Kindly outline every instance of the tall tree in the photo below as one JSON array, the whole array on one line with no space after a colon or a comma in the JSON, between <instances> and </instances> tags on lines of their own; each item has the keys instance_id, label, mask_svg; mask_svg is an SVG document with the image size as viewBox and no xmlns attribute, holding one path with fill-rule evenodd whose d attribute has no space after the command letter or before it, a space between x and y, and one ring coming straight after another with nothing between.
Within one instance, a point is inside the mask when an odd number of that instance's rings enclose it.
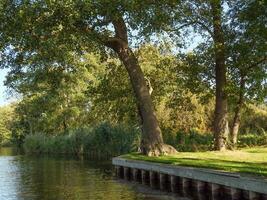
<instances>
[{"instance_id":1,"label":"tall tree","mask_svg":"<svg viewBox=\"0 0 267 200\"><path fill-rule=\"evenodd\" d=\"M179 27L184 28L192 28L195 32L200 34L205 40L206 44L212 44L213 48L208 45L202 45L201 47L205 52L211 49L214 50L209 52L213 55L212 60L208 61L213 65L214 70L207 70L215 73L208 78L215 80L215 107L213 127L214 137L215 138L214 145L215 150L223 150L227 148L227 142L229 133L228 120L228 107L226 87L227 85L227 74L226 59L225 34L223 29L224 23L223 17L224 15L222 4L226 1L218 0L195 0L193 1L184 1L181 5L179 12L179 15L182 15L183 20L181 20L182 25Z\"/></svg>"},{"instance_id":2,"label":"tall tree","mask_svg":"<svg viewBox=\"0 0 267 200\"><path fill-rule=\"evenodd\" d=\"M236 143L238 130L240 125L241 110L246 99L264 98L266 70L264 68L266 61L266 27L264 27L266 19L266 4L262 1L227 1L211 0L207 1L185 1L181 9L184 16L184 27L192 26L196 31L209 41L199 45L193 52L198 55L191 57L187 56L194 68L198 67L202 71L196 71L190 74L190 69L188 74L195 77L193 82L198 83L193 90L204 84L199 84L201 80L211 87L216 86L216 99L214 123L215 149L225 149L228 136L228 103L234 108L234 115L230 130L232 143ZM211 41L214 45L209 45ZM211 81L213 78L215 82Z\"/></svg>"},{"instance_id":3,"label":"tall tree","mask_svg":"<svg viewBox=\"0 0 267 200\"><path fill-rule=\"evenodd\" d=\"M267 48L266 44L267 38L267 30L264 24L266 23L267 18L266 14L267 4L263 1L235 1L231 6L228 12L229 17L231 18L231 22L227 28L228 28L229 35L227 43L228 47L228 57L229 73L231 77L231 83L235 85L230 92L232 94L230 99L234 99L234 116L231 128L231 141L233 145L236 145L241 119L241 112L244 106L245 102L250 101L262 103L267 96L266 89L266 80L267 74L266 70L267 64Z\"/></svg>"},{"instance_id":4,"label":"tall tree","mask_svg":"<svg viewBox=\"0 0 267 200\"><path fill-rule=\"evenodd\" d=\"M163 149L162 150L163 141L161 132L152 102L148 87L147 86L145 78L137 59L132 50L128 44L127 27L121 15L119 18L113 20L112 22L115 29L115 37L107 41L106 45L112 48L118 55L121 60L124 64L126 68L128 73L137 99L138 109L140 115L142 127L143 136L142 137L141 151L145 154L150 155L158 155L162 153Z\"/></svg>"},{"instance_id":5,"label":"tall tree","mask_svg":"<svg viewBox=\"0 0 267 200\"><path fill-rule=\"evenodd\" d=\"M229 131L228 122L228 106L226 88L226 76L227 70L226 65L225 44L224 35L222 27L222 2L219 0L212 0L211 3L212 18L213 30L213 36L215 52L215 68L216 90L216 95L215 114L214 123L215 145L215 150L222 150L226 149Z\"/></svg>"},{"instance_id":6,"label":"tall tree","mask_svg":"<svg viewBox=\"0 0 267 200\"><path fill-rule=\"evenodd\" d=\"M90 2L78 1L2 1L0 6L1 10L1 21L0 25L1 33L2 62L2 66L12 65L14 70L20 70L20 66L27 66L31 63L43 63L56 65L59 63L64 63L66 52L72 51L77 54L82 54L85 52L96 50L104 51L103 47L107 47L115 51L120 59L123 63L129 75L136 99L142 126L142 140L141 149L143 154L150 155L157 155L174 152L174 149L168 146L163 143L162 135L155 112L149 91L142 71L130 45L129 40L129 30L140 30L140 24L143 30L147 29L148 19L144 17L157 15L157 11L165 7L157 3L152 5L142 1L135 1L131 2L121 1L110 1L102 0ZM144 23L140 23L143 19Z\"/></svg>"}]
</instances>

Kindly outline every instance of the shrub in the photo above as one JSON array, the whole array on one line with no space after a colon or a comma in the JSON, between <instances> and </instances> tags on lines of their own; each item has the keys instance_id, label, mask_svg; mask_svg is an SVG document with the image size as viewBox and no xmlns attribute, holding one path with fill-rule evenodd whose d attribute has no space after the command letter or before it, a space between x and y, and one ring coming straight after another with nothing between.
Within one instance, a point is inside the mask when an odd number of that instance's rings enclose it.
<instances>
[{"instance_id":1,"label":"shrub","mask_svg":"<svg viewBox=\"0 0 267 200\"><path fill-rule=\"evenodd\" d=\"M267 133L263 133L261 134L249 134L239 135L238 142L238 146L243 147L249 146L247 147L258 146L267 145Z\"/></svg>"},{"instance_id":2,"label":"shrub","mask_svg":"<svg viewBox=\"0 0 267 200\"><path fill-rule=\"evenodd\" d=\"M204 151L211 150L212 148L213 141L213 137L211 133L207 133L203 134L196 131L196 130L192 130L188 133L181 131L174 134L165 134L164 137L165 142L173 146L179 151Z\"/></svg>"}]
</instances>

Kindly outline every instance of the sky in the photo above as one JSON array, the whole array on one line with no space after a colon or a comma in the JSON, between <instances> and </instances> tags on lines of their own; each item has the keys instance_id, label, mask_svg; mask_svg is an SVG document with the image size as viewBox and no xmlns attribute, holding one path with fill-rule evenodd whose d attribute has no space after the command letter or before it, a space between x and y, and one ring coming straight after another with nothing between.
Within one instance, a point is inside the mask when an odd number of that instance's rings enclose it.
<instances>
[{"instance_id":1,"label":"sky","mask_svg":"<svg viewBox=\"0 0 267 200\"><path fill-rule=\"evenodd\" d=\"M0 69L0 106L2 106L7 104L11 101L7 99L6 88L4 85L5 76L7 75L7 71L9 70L6 69Z\"/></svg>"}]
</instances>

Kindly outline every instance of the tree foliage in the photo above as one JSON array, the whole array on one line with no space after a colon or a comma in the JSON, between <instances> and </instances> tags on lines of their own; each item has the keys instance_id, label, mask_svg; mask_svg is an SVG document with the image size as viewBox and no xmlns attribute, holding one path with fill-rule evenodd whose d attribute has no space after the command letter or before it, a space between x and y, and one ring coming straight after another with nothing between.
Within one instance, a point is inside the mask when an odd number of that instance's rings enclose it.
<instances>
[{"instance_id":1,"label":"tree foliage","mask_svg":"<svg viewBox=\"0 0 267 200\"><path fill-rule=\"evenodd\" d=\"M157 155L165 152L160 126L166 139L166 133L188 132L195 130L202 133L213 130L215 139L215 148L219 150L228 146L228 121L230 121L231 142L236 143L239 127L244 131L241 121L245 106L257 103L263 103L266 98L266 64L267 58L266 1L195 0L191 1L178 1L166 0L158 2L152 1L109 1L105 0L89 1L28 1L2 0L0 4L0 67L11 69L5 83L13 92L22 95L21 101L17 104L13 135L19 140L26 134L41 132L52 134L67 132L82 126L89 126L105 121L115 124L122 122L135 126L139 125L142 131L141 149L144 154ZM193 33L202 39L192 52L181 52L176 50L190 42L187 36Z\"/></svg>"},{"instance_id":2,"label":"tree foliage","mask_svg":"<svg viewBox=\"0 0 267 200\"><path fill-rule=\"evenodd\" d=\"M13 105L10 105L6 106L1 106L0 109L0 145L5 142L7 142L9 141L11 137L12 123L14 119L15 114L14 111L14 107Z\"/></svg>"}]
</instances>

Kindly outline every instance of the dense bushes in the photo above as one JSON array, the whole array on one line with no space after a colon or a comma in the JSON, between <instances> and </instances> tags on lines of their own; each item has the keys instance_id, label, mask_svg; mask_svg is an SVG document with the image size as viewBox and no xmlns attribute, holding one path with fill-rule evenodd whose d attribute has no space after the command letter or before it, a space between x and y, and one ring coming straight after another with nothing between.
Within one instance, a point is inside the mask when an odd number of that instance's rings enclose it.
<instances>
[{"instance_id":1,"label":"dense bushes","mask_svg":"<svg viewBox=\"0 0 267 200\"><path fill-rule=\"evenodd\" d=\"M48 153L81 154L93 154L105 156L108 155L118 155L134 151L137 151L138 146L139 142L139 130L136 128L130 128L126 126L122 125L111 126L109 123L104 123L99 125L94 128L85 128L74 130L67 134L62 134L55 136L47 136L44 134L38 134L30 135L26 136L24 144L24 148L27 153Z\"/></svg>"},{"instance_id":2,"label":"dense bushes","mask_svg":"<svg viewBox=\"0 0 267 200\"><path fill-rule=\"evenodd\" d=\"M242 147L248 147L246 146L250 147L255 146L267 145L267 133L262 133L264 134L249 134L241 135L239 136L238 145Z\"/></svg>"},{"instance_id":3,"label":"dense bushes","mask_svg":"<svg viewBox=\"0 0 267 200\"><path fill-rule=\"evenodd\" d=\"M196 131L190 131L189 133L183 132L179 132L175 134L168 134L164 135L164 139L167 143L172 145L173 146L179 151L183 152L184 151L188 151L192 152L199 151L205 151L212 150L213 148L213 137L212 133L207 133L203 134ZM267 145L267 132L262 132L264 133L258 134L254 133L240 134L238 138L238 146L236 147L247 147L260 146Z\"/></svg>"},{"instance_id":4,"label":"dense bushes","mask_svg":"<svg viewBox=\"0 0 267 200\"><path fill-rule=\"evenodd\" d=\"M184 132L178 132L175 134L166 134L164 135L164 139L166 142L166 143L170 144L175 147L178 151L203 151L212 150L213 138L212 134L208 133L204 134L198 132L194 130L193 130L188 133Z\"/></svg>"},{"instance_id":5,"label":"dense bushes","mask_svg":"<svg viewBox=\"0 0 267 200\"><path fill-rule=\"evenodd\" d=\"M251 133L256 134L260 136L266 132L267 130L267 106L266 104L258 105L251 104L247 104L242 115L241 127L240 128L240 133L247 134Z\"/></svg>"}]
</instances>

